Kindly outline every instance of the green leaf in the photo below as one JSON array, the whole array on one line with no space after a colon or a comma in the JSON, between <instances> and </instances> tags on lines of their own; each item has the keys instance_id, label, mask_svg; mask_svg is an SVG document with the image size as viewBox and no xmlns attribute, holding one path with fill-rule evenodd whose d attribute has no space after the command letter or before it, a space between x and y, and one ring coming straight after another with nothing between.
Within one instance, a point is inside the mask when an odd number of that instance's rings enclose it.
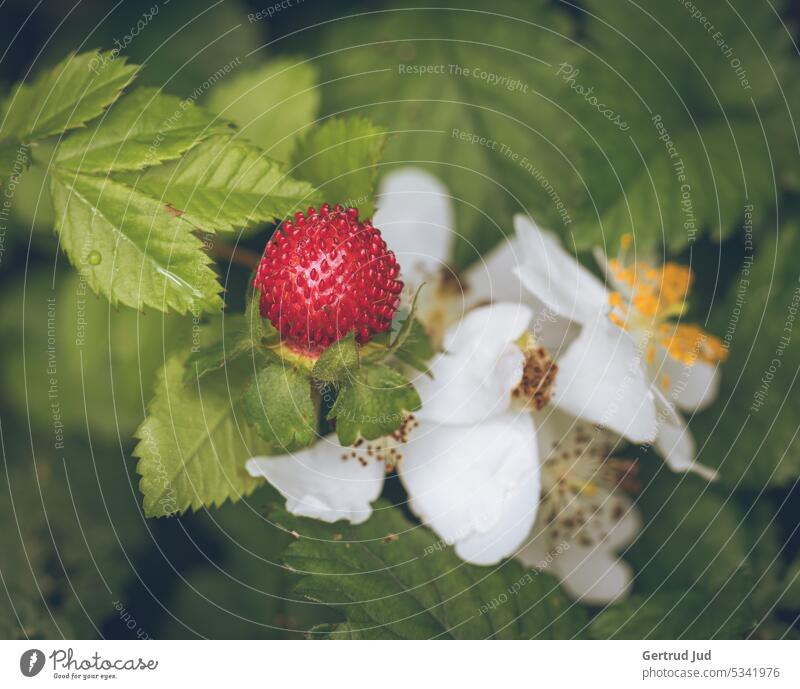
<instances>
[{"instance_id":1,"label":"green leaf","mask_svg":"<svg viewBox=\"0 0 800 689\"><path fill-rule=\"evenodd\" d=\"M700 586L689 589L662 590L650 595L635 595L622 602L605 609L591 621L591 635L598 639L737 639L745 637L758 621L749 604L748 597L753 585L751 577L738 573L716 588L710 589Z\"/></svg>"},{"instance_id":2,"label":"green leaf","mask_svg":"<svg viewBox=\"0 0 800 689\"><path fill-rule=\"evenodd\" d=\"M553 578L546 574L526 571L517 562L505 562L494 568L467 565L427 529L410 523L399 509L380 500L372 517L364 525L352 526L342 522L332 525L279 513L274 520L299 536L286 551L284 560L302 577L296 590L310 600L328 604L347 620L345 624L326 633L329 638L388 638L395 639L574 638L582 635L587 620L583 609L566 598Z\"/></svg>"},{"instance_id":3,"label":"green leaf","mask_svg":"<svg viewBox=\"0 0 800 689\"><path fill-rule=\"evenodd\" d=\"M104 108L113 102L124 88L132 81L138 69L136 65L126 65L126 58L115 55L113 51L105 52L94 51L69 56L53 68L41 74L29 83L22 83L9 95L4 108L0 113L0 122L4 122L0 139L13 137L26 142L57 134L82 125L102 113Z\"/></svg>"},{"instance_id":4,"label":"green leaf","mask_svg":"<svg viewBox=\"0 0 800 689\"><path fill-rule=\"evenodd\" d=\"M268 364L259 370L248 387L244 397L244 407L250 421L254 424L262 438L279 450L288 451L311 444L317 436L315 421L317 416L315 407L311 397L311 383L307 370L293 367L275 356Z\"/></svg>"},{"instance_id":5,"label":"green leaf","mask_svg":"<svg viewBox=\"0 0 800 689\"><path fill-rule=\"evenodd\" d=\"M349 376L353 371L359 367L359 354L354 332L350 331L346 336L335 342L327 348L315 363L311 373L316 380L327 382L336 382Z\"/></svg>"},{"instance_id":6,"label":"green leaf","mask_svg":"<svg viewBox=\"0 0 800 689\"><path fill-rule=\"evenodd\" d=\"M207 101L208 108L234 122L241 128L243 136L255 143L274 159L284 161L288 160L297 138L316 118L319 105L319 95L316 87L317 75L312 63L286 58L281 58L244 70L239 70L236 75L213 88Z\"/></svg>"},{"instance_id":7,"label":"green leaf","mask_svg":"<svg viewBox=\"0 0 800 689\"><path fill-rule=\"evenodd\" d=\"M185 384L185 357L174 356L170 359L160 373L154 396L148 407L148 416L136 433L138 443L133 454L138 458L137 471L141 475L140 488L144 496L144 512L149 517L167 516L202 507L218 506L227 500L236 501L252 492L259 483L246 472L244 464L251 456L268 453L271 449L244 420L243 398L252 366L251 362L240 359L223 370L208 374L194 384Z\"/></svg>"},{"instance_id":8,"label":"green leaf","mask_svg":"<svg viewBox=\"0 0 800 689\"><path fill-rule=\"evenodd\" d=\"M93 127L73 134L60 143L56 157L55 164L87 172L98 172L136 170L178 157L201 140L215 134L227 133L230 129L226 123L193 103L150 88L140 88L116 101L105 116Z\"/></svg>"},{"instance_id":9,"label":"green leaf","mask_svg":"<svg viewBox=\"0 0 800 689\"><path fill-rule=\"evenodd\" d=\"M295 174L314 183L329 204L339 203L346 207L357 207L362 217L370 217L373 212L374 189L377 167L382 155L386 138L385 130L362 117L332 118L311 131L298 145L292 158Z\"/></svg>"},{"instance_id":10,"label":"green leaf","mask_svg":"<svg viewBox=\"0 0 800 689\"><path fill-rule=\"evenodd\" d=\"M328 420L336 420L336 430L340 443L345 446L353 445L359 437L370 440L384 436L399 428L410 413L421 408L421 401L417 392L401 373L383 364L363 365L354 372L347 381L342 383L336 401L328 415Z\"/></svg>"},{"instance_id":11,"label":"green leaf","mask_svg":"<svg viewBox=\"0 0 800 689\"><path fill-rule=\"evenodd\" d=\"M766 485L788 485L800 475L800 441L793 401L797 398L800 366L800 339L797 335L796 313L800 305L800 292L796 257L800 251L800 233L795 223L780 228L746 251L744 264L732 281L727 296L715 309L712 331L721 336L729 351L728 359L721 365L722 381L717 405L696 418L692 426L698 435L699 461L719 469L722 481L728 485L763 490Z\"/></svg>"},{"instance_id":12,"label":"green leaf","mask_svg":"<svg viewBox=\"0 0 800 689\"><path fill-rule=\"evenodd\" d=\"M52 191L56 215L56 227L61 244L71 261L83 274L87 283L93 290L106 296L112 304L120 303L139 309L148 306L165 311L170 308L183 314L189 310L215 312L221 308L220 288L201 240L192 234L190 226L169 212L162 203L117 181L56 169L52 171Z\"/></svg>"},{"instance_id":13,"label":"green leaf","mask_svg":"<svg viewBox=\"0 0 800 689\"><path fill-rule=\"evenodd\" d=\"M317 197L310 184L290 178L281 166L271 160L259 149L243 141L217 135L189 151L180 161L148 169L135 182L137 189L160 199L181 213L185 220L200 228L227 231L256 222L265 222L283 218L293 212L316 201ZM134 177L125 178L132 183Z\"/></svg>"},{"instance_id":14,"label":"green leaf","mask_svg":"<svg viewBox=\"0 0 800 689\"><path fill-rule=\"evenodd\" d=\"M193 526L214 539L210 547L225 567L196 567L185 573L186 585L177 588L171 601L170 608L173 614L163 621L165 628L158 631L161 638L185 638L189 628L194 636L217 639L251 639L302 638L302 631L331 616L327 608L310 604L289 593L295 576L280 563L280 554L293 538L287 532L264 517L281 496L265 481L260 488L237 504L226 504L213 513L201 512L193 516Z\"/></svg>"}]
</instances>

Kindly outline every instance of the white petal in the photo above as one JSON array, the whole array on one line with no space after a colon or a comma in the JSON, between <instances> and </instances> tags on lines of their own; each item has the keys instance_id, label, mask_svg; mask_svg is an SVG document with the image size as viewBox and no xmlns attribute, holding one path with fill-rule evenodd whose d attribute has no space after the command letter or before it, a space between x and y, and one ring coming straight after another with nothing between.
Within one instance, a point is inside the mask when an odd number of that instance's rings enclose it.
<instances>
[{"instance_id":1,"label":"white petal","mask_svg":"<svg viewBox=\"0 0 800 689\"><path fill-rule=\"evenodd\" d=\"M431 362L430 372L433 377L419 376L413 381L422 401L422 407L416 414L417 418L444 423L462 424L477 423L507 411L511 403L511 393L521 380L524 366L524 356L519 348L508 344L503 351L492 360L477 354L471 357L446 354L439 355Z\"/></svg>"},{"instance_id":2,"label":"white petal","mask_svg":"<svg viewBox=\"0 0 800 689\"><path fill-rule=\"evenodd\" d=\"M530 309L520 304L496 304L476 309L449 330L444 341L445 353L439 355L429 364L432 377L421 376L414 381L422 401L422 407L417 418L449 423L474 423L505 412L511 404L511 391L520 383L524 365L524 357L520 349L512 343L524 332L531 317Z\"/></svg>"},{"instance_id":3,"label":"white petal","mask_svg":"<svg viewBox=\"0 0 800 689\"><path fill-rule=\"evenodd\" d=\"M657 437L655 443L656 448L671 469L677 472L693 472L709 481L718 479L718 473L714 470L696 462L696 446L693 436L683 420L677 415L662 414Z\"/></svg>"},{"instance_id":4,"label":"white petal","mask_svg":"<svg viewBox=\"0 0 800 689\"><path fill-rule=\"evenodd\" d=\"M505 349L506 345L515 341L525 332L533 315L530 308L518 303L509 302L489 305L473 310L463 319L449 329L444 340L444 350L460 355L468 355L478 352L489 352L495 355Z\"/></svg>"},{"instance_id":5,"label":"white petal","mask_svg":"<svg viewBox=\"0 0 800 689\"><path fill-rule=\"evenodd\" d=\"M535 519L540 490L539 467L534 426L530 415L506 414L474 426L452 426L421 422L404 448L398 471L410 497L409 507L448 544L455 544L460 555L474 563L489 564L512 554L526 537Z\"/></svg>"},{"instance_id":6,"label":"white petal","mask_svg":"<svg viewBox=\"0 0 800 689\"><path fill-rule=\"evenodd\" d=\"M466 298L469 305L478 305L491 302L509 302L529 304L530 293L523 286L515 272L525 261L516 236L503 241L486 256L469 268L465 275L467 290Z\"/></svg>"},{"instance_id":7,"label":"white petal","mask_svg":"<svg viewBox=\"0 0 800 689\"><path fill-rule=\"evenodd\" d=\"M477 533L455 543L455 552L465 561L479 565L490 565L514 554L525 540L535 519L538 507L540 487L538 472L532 472L520 482L515 493L507 501L506 508L495 525L483 533Z\"/></svg>"},{"instance_id":8,"label":"white petal","mask_svg":"<svg viewBox=\"0 0 800 689\"><path fill-rule=\"evenodd\" d=\"M589 605L605 605L621 599L630 591L632 583L632 570L628 564L600 545L590 548L574 544L555 559L553 570L561 580L562 585L567 593L577 600Z\"/></svg>"},{"instance_id":9,"label":"white petal","mask_svg":"<svg viewBox=\"0 0 800 689\"><path fill-rule=\"evenodd\" d=\"M601 282L564 249L556 236L540 228L525 215L515 215L514 222L517 237L525 256L525 262L516 271L526 288L550 309L562 316L582 323L601 311L608 311L608 292Z\"/></svg>"},{"instance_id":10,"label":"white petal","mask_svg":"<svg viewBox=\"0 0 800 689\"><path fill-rule=\"evenodd\" d=\"M663 348L659 347L657 358L649 367L652 380L663 388L662 384L667 378L668 384L664 390L665 396L680 409L690 412L703 410L711 404L718 395L720 382L719 367L699 360L690 365L684 364L671 357Z\"/></svg>"},{"instance_id":11,"label":"white petal","mask_svg":"<svg viewBox=\"0 0 800 689\"><path fill-rule=\"evenodd\" d=\"M517 557L525 566L552 572L561 579L565 590L573 597L587 603L599 605L614 601L625 595L630 589L632 574L630 567L615 554L630 543L641 530L641 517L628 500L616 493L616 500L622 502L625 509L623 516L618 519L613 518L614 511L609 509L598 511L590 518L601 522L591 525L590 531L607 533L602 541L590 547L580 545L574 540L556 540L549 531L551 527L538 519L524 548L519 551Z\"/></svg>"},{"instance_id":12,"label":"white petal","mask_svg":"<svg viewBox=\"0 0 800 689\"><path fill-rule=\"evenodd\" d=\"M272 457L254 457L247 461L246 470L253 476L263 476L287 499L287 511L295 515L310 517L332 523L343 518L354 524L359 524L367 520L372 512L370 503L378 497L382 488L385 470L384 463L370 458L365 458L366 466L352 458L343 461L342 456L346 452L332 436L328 436L310 448L291 455Z\"/></svg>"},{"instance_id":13,"label":"white petal","mask_svg":"<svg viewBox=\"0 0 800 689\"><path fill-rule=\"evenodd\" d=\"M631 337L601 314L593 322L585 323L580 334L557 361L559 368L553 391L553 403L574 416L604 426L636 443L652 442L656 435L656 414L655 403L640 355Z\"/></svg>"},{"instance_id":14,"label":"white petal","mask_svg":"<svg viewBox=\"0 0 800 689\"><path fill-rule=\"evenodd\" d=\"M629 565L615 555L630 543L641 530L641 518L637 509L631 506L629 500L624 500L625 512L619 520L611 519L611 511L605 510L597 513L595 517L605 522L602 526L607 532L606 537L600 542L592 546L583 546L573 540L562 544L561 552L554 559L552 570L559 576L566 591L575 598L589 604L600 605L618 600L629 592L632 582L632 571Z\"/></svg>"},{"instance_id":15,"label":"white petal","mask_svg":"<svg viewBox=\"0 0 800 689\"><path fill-rule=\"evenodd\" d=\"M373 220L374 224L380 231L389 248L394 252L401 267L401 275L411 289L415 289L432 276L439 273L448 260L452 241L454 221L450 194L445 186L435 177L422 169L407 167L389 173L382 181L376 201L378 208Z\"/></svg>"}]
</instances>

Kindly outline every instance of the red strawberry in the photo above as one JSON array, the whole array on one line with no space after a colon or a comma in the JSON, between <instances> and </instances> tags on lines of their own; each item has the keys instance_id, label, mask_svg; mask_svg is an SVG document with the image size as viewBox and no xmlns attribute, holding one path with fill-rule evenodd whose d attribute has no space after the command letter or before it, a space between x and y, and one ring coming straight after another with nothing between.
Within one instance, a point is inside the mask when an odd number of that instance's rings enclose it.
<instances>
[{"instance_id":1,"label":"red strawberry","mask_svg":"<svg viewBox=\"0 0 800 689\"><path fill-rule=\"evenodd\" d=\"M394 256L370 220L359 221L357 209L323 204L319 211L309 207L307 214L296 213L294 219L285 221L268 242L257 271L253 286L261 291L260 312L277 328L285 342L297 351L317 357L328 345L354 330L358 342L365 343L375 335L389 329L400 299L403 283L397 279L400 269Z\"/></svg>"}]
</instances>

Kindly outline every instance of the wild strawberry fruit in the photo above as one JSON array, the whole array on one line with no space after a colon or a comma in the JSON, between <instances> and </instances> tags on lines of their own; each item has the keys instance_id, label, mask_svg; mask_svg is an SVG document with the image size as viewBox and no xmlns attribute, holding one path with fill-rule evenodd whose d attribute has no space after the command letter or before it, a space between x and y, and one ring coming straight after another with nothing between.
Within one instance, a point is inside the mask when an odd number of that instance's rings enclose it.
<instances>
[{"instance_id":1,"label":"wild strawberry fruit","mask_svg":"<svg viewBox=\"0 0 800 689\"><path fill-rule=\"evenodd\" d=\"M403 283L397 279L400 270L395 257L369 219L360 222L357 209L325 204L318 211L310 207L306 214L296 212L294 219L284 221L268 242L257 270L253 286L261 291L259 312L277 328L286 344L296 351L316 356L333 342L354 330L358 343L366 343L375 335L389 329L400 299Z\"/></svg>"}]
</instances>

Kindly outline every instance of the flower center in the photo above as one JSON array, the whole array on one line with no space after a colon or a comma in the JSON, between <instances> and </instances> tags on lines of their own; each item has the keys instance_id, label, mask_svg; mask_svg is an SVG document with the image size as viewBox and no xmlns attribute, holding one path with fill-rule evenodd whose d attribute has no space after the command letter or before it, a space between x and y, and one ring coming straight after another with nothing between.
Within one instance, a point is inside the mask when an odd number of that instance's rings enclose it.
<instances>
[{"instance_id":1,"label":"flower center","mask_svg":"<svg viewBox=\"0 0 800 689\"><path fill-rule=\"evenodd\" d=\"M532 334L526 333L523 341L520 345L525 357L522 379L519 384L512 392L513 399L524 403L526 407L541 410L548 404L551 398L558 367L544 347L537 345Z\"/></svg>"},{"instance_id":2,"label":"flower center","mask_svg":"<svg viewBox=\"0 0 800 689\"><path fill-rule=\"evenodd\" d=\"M565 436L555 443L542 466L542 495L539 512L546 521L549 539L556 544L560 539L573 540L582 545L590 546L600 542L607 536L609 528L623 517L626 511L626 505L619 488L637 489L635 462L609 457L614 443L606 432L578 422Z\"/></svg>"},{"instance_id":3,"label":"flower center","mask_svg":"<svg viewBox=\"0 0 800 689\"><path fill-rule=\"evenodd\" d=\"M656 355L656 345L661 345L670 357L688 366L692 366L697 360L710 364L722 362L727 356L727 352L720 339L706 332L697 325L676 323L673 319L680 318L687 310L687 301L694 279L692 269L673 262L666 262L658 268L644 261L629 261L627 253L632 243L632 236L627 234L622 237L619 257L608 262L609 270L620 291L610 292L609 302L612 307L609 318L621 328L639 333L647 343L645 353L646 363L653 363Z\"/></svg>"}]
</instances>

